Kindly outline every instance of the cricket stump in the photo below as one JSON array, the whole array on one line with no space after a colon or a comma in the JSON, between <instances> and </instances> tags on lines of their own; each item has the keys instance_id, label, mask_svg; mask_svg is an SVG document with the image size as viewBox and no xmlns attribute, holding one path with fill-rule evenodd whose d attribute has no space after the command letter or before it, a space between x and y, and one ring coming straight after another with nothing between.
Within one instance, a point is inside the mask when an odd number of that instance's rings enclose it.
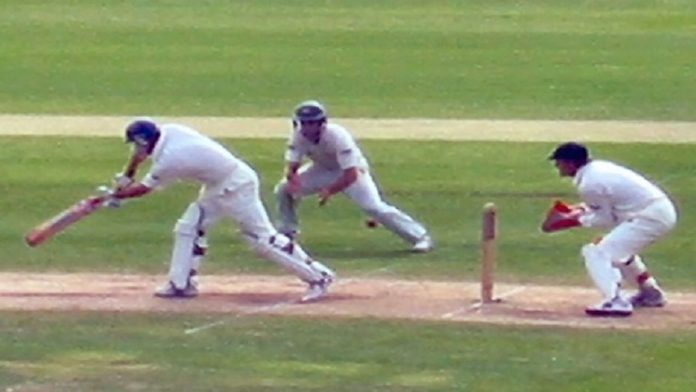
<instances>
[{"instance_id":1,"label":"cricket stump","mask_svg":"<svg viewBox=\"0 0 696 392\"><path fill-rule=\"evenodd\" d=\"M494 285L494 277L496 262L497 215L497 210L494 203L489 202L484 205L482 215L481 246L481 304L500 302L493 297Z\"/></svg>"}]
</instances>

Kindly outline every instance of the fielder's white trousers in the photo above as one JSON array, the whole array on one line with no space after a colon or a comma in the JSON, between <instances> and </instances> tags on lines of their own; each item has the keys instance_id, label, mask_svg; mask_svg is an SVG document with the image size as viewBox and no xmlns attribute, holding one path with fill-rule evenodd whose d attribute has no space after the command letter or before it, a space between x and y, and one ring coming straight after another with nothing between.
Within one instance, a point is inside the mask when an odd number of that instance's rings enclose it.
<instances>
[{"instance_id":1,"label":"fielder's white trousers","mask_svg":"<svg viewBox=\"0 0 696 392\"><path fill-rule=\"evenodd\" d=\"M401 237L408 242L413 244L427 234L425 227L410 216L397 208L387 203L383 199L379 188L368 170L361 169L355 182L342 192L361 208L365 212L374 218L388 229ZM301 188L298 195L291 195L287 192L285 179L276 186L276 195L278 199L278 207L280 218L279 229L284 232L298 231L299 221L296 213L297 203L299 198L318 193L322 189L336 182L343 174L343 169L331 170L311 163L303 166L298 173L300 178Z\"/></svg>"}]
</instances>

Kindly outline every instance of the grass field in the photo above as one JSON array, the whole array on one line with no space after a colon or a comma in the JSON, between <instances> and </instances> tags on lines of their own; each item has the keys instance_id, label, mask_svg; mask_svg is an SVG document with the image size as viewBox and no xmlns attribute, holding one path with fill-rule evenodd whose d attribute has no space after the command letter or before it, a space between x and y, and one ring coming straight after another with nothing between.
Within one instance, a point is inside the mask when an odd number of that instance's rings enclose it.
<instances>
[{"instance_id":1,"label":"grass field","mask_svg":"<svg viewBox=\"0 0 696 392\"><path fill-rule=\"evenodd\" d=\"M284 116L297 101L310 97L324 99L340 117L386 117L675 120L695 121L696 5L690 1L437 1L390 1L120 2L76 1L0 1L0 111L14 113ZM227 326L189 337L180 331L212 320L208 315L1 312L0 317L0 391L58 391L387 390L558 391L631 390L690 391L696 388L693 372L694 330L655 332L602 331L355 319L347 321L253 316L231 317ZM495 200L501 212L500 278L509 281L589 285L577 252L594 234L586 230L545 237L536 230L541 213L554 197L574 199L572 185L559 180L546 157L553 144L537 143L372 141L362 142L391 200L428 224L438 241L438 252L422 256L405 255L403 244L384 231L370 232L361 227L362 214L339 198L325 211L309 201L302 206L306 247L347 276L388 268L394 276L418 279L476 279L480 207ZM88 193L122 166L127 150L118 139L0 137L2 271L88 271L158 273L165 272L172 224L196 192L193 186L182 186L92 218L44 248L29 251L20 240L29 226ZM596 153L640 169L671 192L683 212L679 228L668 239L646 252L646 261L668 289L692 290L695 223L693 146L627 143L591 145ZM275 267L255 258L227 224L214 233L207 273L280 273ZM270 189L281 172L282 140L225 139L225 143L252 162L261 175L268 203L271 207Z\"/></svg>"},{"instance_id":2,"label":"grass field","mask_svg":"<svg viewBox=\"0 0 696 392\"><path fill-rule=\"evenodd\" d=\"M0 62L0 104L5 112L54 113L284 116L297 101L312 96L326 100L341 117L416 117L618 119L694 120L693 103L696 99L693 64L695 4L690 0L588 1L436 1L311 1L197 2L170 0L153 3L138 1L108 3L92 0L48 2L31 0L0 3L0 52L5 60Z\"/></svg>"}]
</instances>

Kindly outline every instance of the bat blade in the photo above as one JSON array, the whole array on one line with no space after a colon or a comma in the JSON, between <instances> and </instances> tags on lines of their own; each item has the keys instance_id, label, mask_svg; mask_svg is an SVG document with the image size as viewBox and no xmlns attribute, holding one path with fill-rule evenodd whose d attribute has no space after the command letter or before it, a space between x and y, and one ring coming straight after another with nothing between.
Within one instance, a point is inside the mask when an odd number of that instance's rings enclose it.
<instances>
[{"instance_id":1,"label":"bat blade","mask_svg":"<svg viewBox=\"0 0 696 392\"><path fill-rule=\"evenodd\" d=\"M45 242L51 238L92 213L104 205L104 200L100 197L93 196L79 201L61 212L38 225L29 231L25 237L25 241L29 246L34 247Z\"/></svg>"}]
</instances>

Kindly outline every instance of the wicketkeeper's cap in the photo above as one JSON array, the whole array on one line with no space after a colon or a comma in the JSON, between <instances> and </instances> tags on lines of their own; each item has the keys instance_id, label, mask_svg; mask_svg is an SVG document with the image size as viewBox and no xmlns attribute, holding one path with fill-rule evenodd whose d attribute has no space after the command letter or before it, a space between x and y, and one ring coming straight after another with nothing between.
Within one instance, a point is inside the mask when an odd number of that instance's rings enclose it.
<instances>
[{"instance_id":1,"label":"wicketkeeper's cap","mask_svg":"<svg viewBox=\"0 0 696 392\"><path fill-rule=\"evenodd\" d=\"M582 144L574 142L568 142L557 146L553 153L549 156L548 160L558 160L583 161L587 161L589 158L589 152L587 148Z\"/></svg>"}]
</instances>

